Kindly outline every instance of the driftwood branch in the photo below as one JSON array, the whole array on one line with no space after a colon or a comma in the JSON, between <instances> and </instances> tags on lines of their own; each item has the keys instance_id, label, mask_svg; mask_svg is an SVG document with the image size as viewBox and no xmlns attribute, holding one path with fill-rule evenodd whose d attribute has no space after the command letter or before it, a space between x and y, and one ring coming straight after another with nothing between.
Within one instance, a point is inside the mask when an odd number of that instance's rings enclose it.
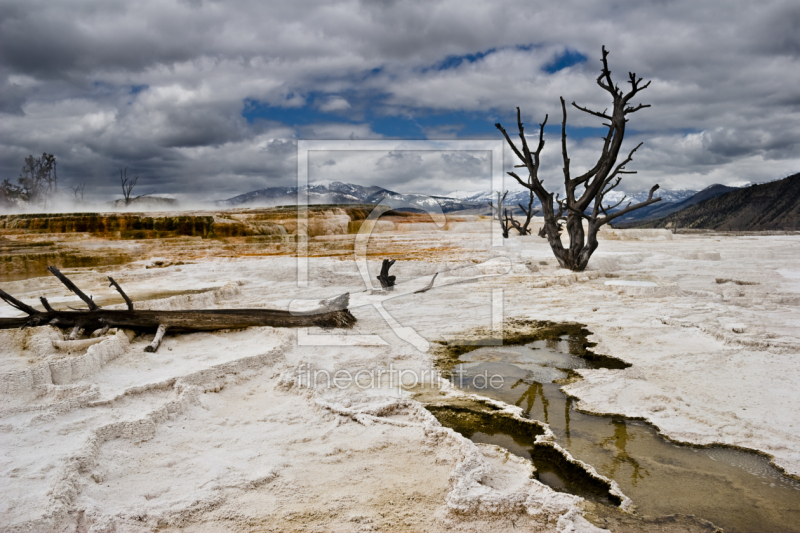
<instances>
[{"instance_id":1,"label":"driftwood branch","mask_svg":"<svg viewBox=\"0 0 800 533\"><path fill-rule=\"evenodd\" d=\"M102 328L94 331L91 335L92 338L101 337L105 335L108 331L110 329L108 325L107 325Z\"/></svg>"},{"instance_id":2,"label":"driftwood branch","mask_svg":"<svg viewBox=\"0 0 800 533\"><path fill-rule=\"evenodd\" d=\"M392 275L389 275L389 270L396 260L383 259L380 275L377 278L381 284L382 288L386 290L392 290L396 280L396 276Z\"/></svg>"},{"instance_id":3,"label":"driftwood branch","mask_svg":"<svg viewBox=\"0 0 800 533\"><path fill-rule=\"evenodd\" d=\"M163 324L160 324L157 329L154 339L151 344L147 346L144 350L146 352L155 352L158 348L167 330L167 326Z\"/></svg>"},{"instance_id":4,"label":"driftwood branch","mask_svg":"<svg viewBox=\"0 0 800 533\"><path fill-rule=\"evenodd\" d=\"M115 288L120 294L123 298L129 310L133 310L134 308L133 302L131 300L118 284L112 277L108 276L108 280L110 281L110 286L114 286Z\"/></svg>"},{"instance_id":5,"label":"driftwood branch","mask_svg":"<svg viewBox=\"0 0 800 533\"><path fill-rule=\"evenodd\" d=\"M433 287L434 283L435 280L438 275L438 272L436 272L431 279L430 283L425 287L424 288L414 292L414 294L418 294L423 293L428 291Z\"/></svg>"},{"instance_id":6,"label":"driftwood branch","mask_svg":"<svg viewBox=\"0 0 800 533\"><path fill-rule=\"evenodd\" d=\"M0 290L0 298L13 307L29 315L34 315L38 313L36 309L16 299L1 289Z\"/></svg>"},{"instance_id":7,"label":"driftwood branch","mask_svg":"<svg viewBox=\"0 0 800 533\"><path fill-rule=\"evenodd\" d=\"M42 296L42 297L39 298L45 310L49 312L54 311L54 310L50 305L46 298Z\"/></svg>"},{"instance_id":8,"label":"driftwood branch","mask_svg":"<svg viewBox=\"0 0 800 533\"><path fill-rule=\"evenodd\" d=\"M81 324L76 324L73 328L68 338L70 340L76 340L85 330L85 328L81 327Z\"/></svg>"},{"instance_id":9,"label":"driftwood branch","mask_svg":"<svg viewBox=\"0 0 800 533\"><path fill-rule=\"evenodd\" d=\"M90 309L74 310L55 310L41 298L46 311L39 311L0 290L0 298L17 309L26 313L27 317L0 318L0 329L32 327L46 324L71 329L69 339L75 339L85 331L100 330L105 333L111 327L156 331L156 341L147 348L157 349L166 330L178 332L211 331L223 329L239 329L253 326L346 328L354 326L356 320L349 310L349 293L319 302L316 308L298 311L259 309L179 310L175 311L133 310L133 304L127 298L128 310L101 309L66 277L54 267L49 267L50 271L75 293L90 305ZM385 272L393 285L395 276L388 276L388 266ZM125 293L111 280L121 294Z\"/></svg>"},{"instance_id":10,"label":"driftwood branch","mask_svg":"<svg viewBox=\"0 0 800 533\"><path fill-rule=\"evenodd\" d=\"M68 278L64 275L54 266L49 266L48 270L60 280L68 289L74 293L86 303L90 310L94 311L100 308L92 299L84 293Z\"/></svg>"}]
</instances>

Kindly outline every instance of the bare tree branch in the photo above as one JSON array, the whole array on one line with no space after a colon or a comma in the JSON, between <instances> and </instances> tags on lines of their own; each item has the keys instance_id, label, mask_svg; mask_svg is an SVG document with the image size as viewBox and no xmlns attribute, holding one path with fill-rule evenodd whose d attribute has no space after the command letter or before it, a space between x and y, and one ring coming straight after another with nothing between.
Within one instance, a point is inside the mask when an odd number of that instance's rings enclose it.
<instances>
[{"instance_id":1,"label":"bare tree branch","mask_svg":"<svg viewBox=\"0 0 800 533\"><path fill-rule=\"evenodd\" d=\"M632 161L633 155L643 144L641 141L637 146L632 149L626 159L618 165L615 169L609 176L606 180L606 183L610 182L614 178L620 173L622 172L626 164Z\"/></svg>"},{"instance_id":2,"label":"bare tree branch","mask_svg":"<svg viewBox=\"0 0 800 533\"><path fill-rule=\"evenodd\" d=\"M75 200L79 203L84 203L85 182L81 182L79 185L69 187L73 192Z\"/></svg>"},{"instance_id":3,"label":"bare tree branch","mask_svg":"<svg viewBox=\"0 0 800 533\"><path fill-rule=\"evenodd\" d=\"M659 187L658 183L650 189L648 197L645 201L632 205L629 204L626 208L605 217L603 224L610 222L610 221L635 210L657 202L661 201L661 197L653 198L654 193Z\"/></svg>"},{"instance_id":4,"label":"bare tree branch","mask_svg":"<svg viewBox=\"0 0 800 533\"><path fill-rule=\"evenodd\" d=\"M612 117L609 116L604 113L596 112L584 107L577 105L573 100L572 105L573 106L582 111L595 116L609 120L612 120Z\"/></svg>"},{"instance_id":5,"label":"bare tree branch","mask_svg":"<svg viewBox=\"0 0 800 533\"><path fill-rule=\"evenodd\" d=\"M501 198L500 191L497 191L497 207L492 202L488 202L488 204L492 210L493 214L493 218L497 219L501 227L503 237L508 238L510 225L507 208L504 212L503 204L508 193L508 191L506 191Z\"/></svg>"},{"instance_id":6,"label":"bare tree branch","mask_svg":"<svg viewBox=\"0 0 800 533\"><path fill-rule=\"evenodd\" d=\"M649 104L640 104L635 108L631 107L627 107L623 113L627 114L633 113L641 109L651 107L651 105Z\"/></svg>"},{"instance_id":7,"label":"bare tree branch","mask_svg":"<svg viewBox=\"0 0 800 533\"><path fill-rule=\"evenodd\" d=\"M54 310L50 305L46 298L42 296L39 298L44 308L47 312L53 312Z\"/></svg>"},{"instance_id":8,"label":"bare tree branch","mask_svg":"<svg viewBox=\"0 0 800 533\"><path fill-rule=\"evenodd\" d=\"M570 184L570 159L568 158L567 145L566 141L567 139L566 129L567 115L565 101L562 96L560 99L562 110L562 131L561 135L562 143L562 151L563 169L564 179L567 195L571 197Z\"/></svg>"},{"instance_id":9,"label":"bare tree branch","mask_svg":"<svg viewBox=\"0 0 800 533\"><path fill-rule=\"evenodd\" d=\"M526 187L528 187L528 182L525 181L521 178L514 172L509 171L507 174L513 177L522 185Z\"/></svg>"},{"instance_id":10,"label":"bare tree branch","mask_svg":"<svg viewBox=\"0 0 800 533\"><path fill-rule=\"evenodd\" d=\"M120 294L123 298L129 310L133 310L134 308L133 302L131 300L118 284L112 277L108 276L108 279L110 283L109 287L110 286L114 286L115 288Z\"/></svg>"},{"instance_id":11,"label":"bare tree branch","mask_svg":"<svg viewBox=\"0 0 800 533\"><path fill-rule=\"evenodd\" d=\"M84 293L68 278L63 274L54 266L50 266L46 269L57 277L66 287L84 301L92 311L97 310L100 308L92 299Z\"/></svg>"},{"instance_id":12,"label":"bare tree branch","mask_svg":"<svg viewBox=\"0 0 800 533\"><path fill-rule=\"evenodd\" d=\"M8 304L13 307L29 315L33 315L39 312L36 309L16 299L1 289L0 290L0 299L4 300Z\"/></svg>"}]
</instances>

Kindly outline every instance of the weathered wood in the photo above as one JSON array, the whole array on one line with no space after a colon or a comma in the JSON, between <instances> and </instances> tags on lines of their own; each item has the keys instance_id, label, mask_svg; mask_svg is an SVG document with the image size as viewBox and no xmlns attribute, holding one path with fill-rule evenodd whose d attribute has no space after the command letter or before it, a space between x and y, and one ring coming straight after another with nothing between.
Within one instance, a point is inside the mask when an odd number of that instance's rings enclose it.
<instances>
[{"instance_id":1,"label":"weathered wood","mask_svg":"<svg viewBox=\"0 0 800 533\"><path fill-rule=\"evenodd\" d=\"M0 329L4 329L45 324L57 319L57 327L68 328L78 325L87 329L97 329L105 326L135 329L156 329L161 324L165 324L172 331L188 332L193 331L212 331L222 329L236 329L255 326L290 327L351 327L356 320L347 308L332 311L295 313L281 310L257 309L184 310L172 311L142 310L116 310L39 312L28 317L12 318L0 318Z\"/></svg>"},{"instance_id":2,"label":"weathered wood","mask_svg":"<svg viewBox=\"0 0 800 533\"><path fill-rule=\"evenodd\" d=\"M40 301L47 312L48 311L53 311L53 309L45 297L40 297Z\"/></svg>"},{"instance_id":3,"label":"weathered wood","mask_svg":"<svg viewBox=\"0 0 800 533\"><path fill-rule=\"evenodd\" d=\"M76 324L73 328L69 336L68 340L75 340L81 335L84 330L85 329L81 327L81 324Z\"/></svg>"},{"instance_id":4,"label":"weathered wood","mask_svg":"<svg viewBox=\"0 0 800 533\"><path fill-rule=\"evenodd\" d=\"M158 348L166 332L167 328L164 324L160 324L156 332L154 339L151 344L145 347L144 351L152 353L157 351Z\"/></svg>"},{"instance_id":5,"label":"weathered wood","mask_svg":"<svg viewBox=\"0 0 800 533\"><path fill-rule=\"evenodd\" d=\"M90 310L94 311L100 308L92 299L84 293L68 278L64 275L54 266L49 266L48 270L60 280L68 289L74 293L86 303Z\"/></svg>"},{"instance_id":6,"label":"weathered wood","mask_svg":"<svg viewBox=\"0 0 800 533\"><path fill-rule=\"evenodd\" d=\"M1 289L0 290L0 298L13 307L30 315L36 314L38 311L34 308L16 299Z\"/></svg>"},{"instance_id":7,"label":"weathered wood","mask_svg":"<svg viewBox=\"0 0 800 533\"><path fill-rule=\"evenodd\" d=\"M114 286L115 288L120 294L123 298L129 310L133 310L134 308L133 302L131 300L118 284L112 277L108 276L108 280L110 281L110 286Z\"/></svg>"},{"instance_id":8,"label":"weathered wood","mask_svg":"<svg viewBox=\"0 0 800 533\"><path fill-rule=\"evenodd\" d=\"M414 294L418 294L426 292L430 290L433 286L435 280L438 275L438 272L436 272L431 279L430 283L425 287L424 288L414 292Z\"/></svg>"},{"instance_id":9,"label":"weathered wood","mask_svg":"<svg viewBox=\"0 0 800 533\"><path fill-rule=\"evenodd\" d=\"M94 331L93 331L91 335L90 336L91 338L95 338L104 336L108 331L111 328L107 325L102 328Z\"/></svg>"},{"instance_id":10,"label":"weathered wood","mask_svg":"<svg viewBox=\"0 0 800 533\"><path fill-rule=\"evenodd\" d=\"M102 309L83 293L65 276L54 267L48 268L68 287L90 305L90 310L54 310L49 305L43 313L0 290L0 297L15 308L27 313L29 317L0 318L0 329L21 328L49 324L63 328L72 328L70 339L76 338L81 331L101 329L105 332L110 326L133 329L168 329L179 332L200 331L211 331L223 329L237 329L255 326L288 327L302 327L315 326L327 328L338 327L351 327L357 321L347 308L349 304L349 293L321 301L313 308L295 311L260 309L180 310L176 311L134 310L130 301L127 310L116 310ZM388 268L394 261L384 261L384 274L388 274ZM109 277L113 285L125 296L121 288ZM390 282L394 283L395 276L389 276Z\"/></svg>"},{"instance_id":11,"label":"weathered wood","mask_svg":"<svg viewBox=\"0 0 800 533\"><path fill-rule=\"evenodd\" d=\"M28 326L28 322L31 317L16 317L8 318L2 317L4 318L0 318L0 329L6 329L23 328Z\"/></svg>"},{"instance_id":12,"label":"weathered wood","mask_svg":"<svg viewBox=\"0 0 800 533\"><path fill-rule=\"evenodd\" d=\"M381 284L382 288L386 290L392 290L396 280L396 276L392 275L389 275L389 270L392 265L397 261L393 260L383 259L382 266L380 274L377 278Z\"/></svg>"}]
</instances>

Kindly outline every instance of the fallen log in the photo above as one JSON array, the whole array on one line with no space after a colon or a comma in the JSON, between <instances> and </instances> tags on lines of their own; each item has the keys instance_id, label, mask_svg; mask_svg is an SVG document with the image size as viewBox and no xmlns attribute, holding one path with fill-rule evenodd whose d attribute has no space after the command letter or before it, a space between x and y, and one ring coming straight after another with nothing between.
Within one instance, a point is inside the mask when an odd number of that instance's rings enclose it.
<instances>
[{"instance_id":1,"label":"fallen log","mask_svg":"<svg viewBox=\"0 0 800 533\"><path fill-rule=\"evenodd\" d=\"M27 317L0 318L0 329L32 327L49 324L61 328L72 329L71 339L81 330L90 331L112 327L139 330L155 330L161 335L148 348L154 352L166 331L177 332L211 331L223 329L237 329L255 326L288 327L301 327L316 326L326 328L350 328L357 321L347 308L349 304L349 293L322 301L312 308L300 311L290 311L255 308L251 309L173 310L133 310L131 302L126 298L129 309L121 310L102 309L98 306L59 271L58 278L67 286L94 308L84 310L54 310L48 305L44 311L40 311L16 299L0 289L0 298L10 305L28 314ZM118 291L122 293L121 288L113 282ZM57 268L50 271L56 274Z\"/></svg>"},{"instance_id":2,"label":"fallen log","mask_svg":"<svg viewBox=\"0 0 800 533\"><path fill-rule=\"evenodd\" d=\"M18 327L31 327L49 324L62 328L73 328L77 326L85 330L101 329L105 326L134 329L156 329L163 324L172 332L211 331L222 329L236 329L255 326L290 327L318 326L327 328L336 327L351 327L356 321L348 309L297 314L285 310L255 309L173 310L164 311L152 310L117 310L37 312L27 317L0 318L0 329L8 329Z\"/></svg>"}]
</instances>

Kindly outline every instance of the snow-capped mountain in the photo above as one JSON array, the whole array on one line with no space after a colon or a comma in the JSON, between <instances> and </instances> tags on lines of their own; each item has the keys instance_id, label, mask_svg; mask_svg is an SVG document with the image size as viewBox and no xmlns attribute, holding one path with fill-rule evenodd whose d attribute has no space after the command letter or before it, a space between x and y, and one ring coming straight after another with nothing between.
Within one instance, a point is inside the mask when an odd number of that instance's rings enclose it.
<instances>
[{"instance_id":1,"label":"snow-capped mountain","mask_svg":"<svg viewBox=\"0 0 800 533\"><path fill-rule=\"evenodd\" d=\"M485 205L489 202L496 202L498 193L491 191L473 192L457 191L446 196L457 198L463 202ZM658 189L655 195L661 197L663 203L677 203L695 195L697 191L685 189L675 190ZM503 205L514 206L521 204L527 208L530 191L526 189L520 190L509 190ZM626 194L625 192L614 190L607 194L604 204L614 204L620 201ZM627 194L626 204L630 200L635 203L646 200L650 191L639 192ZM538 198L534 195L534 206L540 206Z\"/></svg>"},{"instance_id":2,"label":"snow-capped mountain","mask_svg":"<svg viewBox=\"0 0 800 533\"><path fill-rule=\"evenodd\" d=\"M488 202L497 203L497 193L493 191L470 192L466 191L457 191L444 196L432 196L410 193L400 193L376 186L364 186L336 181L321 181L308 184L308 201L310 205L329 204L379 204L385 196L414 209L425 210L425 207L438 203L444 212L449 212L463 210L488 209ZM220 207L278 206L297 205L298 187L294 187L274 187L257 190L215 202ZM504 205L516 210L519 203L527 208L531 193L525 189L508 190ZM683 190L658 190L663 203L677 203L694 195L697 191ZM608 194L605 202L612 204L620 200L625 193L615 190ZM648 191L627 195L630 200L636 202L646 199ZM539 200L534 196L534 207L539 207Z\"/></svg>"},{"instance_id":3,"label":"snow-capped mountain","mask_svg":"<svg viewBox=\"0 0 800 533\"><path fill-rule=\"evenodd\" d=\"M662 203L677 203L682 201L695 195L699 191L686 189L671 190L659 188L654 194L654 197L662 197ZM627 199L636 203L646 200L649 194L649 190L633 193L626 193L622 191L612 190L607 194L605 199L607 204L613 204L619 202L626 195Z\"/></svg>"},{"instance_id":4,"label":"snow-capped mountain","mask_svg":"<svg viewBox=\"0 0 800 533\"><path fill-rule=\"evenodd\" d=\"M496 203L497 199L497 191L468 192L458 191L460 192L451 193L447 195L448 197L457 198L463 202L478 204L485 206L490 202ZM530 198L530 190L509 190L506 196L504 205L516 205L521 202L526 208ZM539 205L538 200L534 195L534 205Z\"/></svg>"},{"instance_id":5,"label":"snow-capped mountain","mask_svg":"<svg viewBox=\"0 0 800 533\"><path fill-rule=\"evenodd\" d=\"M466 209L471 209L476 207L473 203L449 197L439 196L431 196L410 193L406 194L388 190L377 186L364 186L336 181L320 181L309 184L307 189L308 203L312 205L327 204L379 204L385 196L393 199L399 204L405 204L413 208L424 210L426 206L431 206L435 203L439 204L444 212ZM219 207L272 206L297 205L298 187L294 187L275 187L258 190L215 202Z\"/></svg>"}]
</instances>

